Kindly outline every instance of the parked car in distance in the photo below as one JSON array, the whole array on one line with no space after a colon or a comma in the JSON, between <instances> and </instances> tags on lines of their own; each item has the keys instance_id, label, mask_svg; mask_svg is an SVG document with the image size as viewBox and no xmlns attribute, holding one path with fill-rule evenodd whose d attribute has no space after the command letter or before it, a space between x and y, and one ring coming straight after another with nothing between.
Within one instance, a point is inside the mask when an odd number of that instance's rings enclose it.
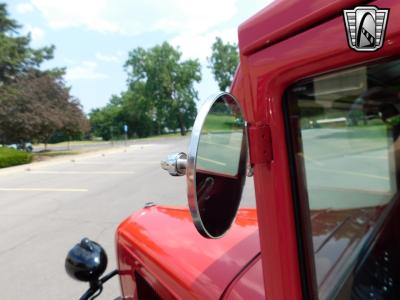
<instances>
[{"instance_id":1,"label":"parked car in distance","mask_svg":"<svg viewBox=\"0 0 400 300\"><path fill-rule=\"evenodd\" d=\"M13 149L18 150L18 145L16 144L8 144L10 145L5 145L5 147Z\"/></svg>"},{"instance_id":2,"label":"parked car in distance","mask_svg":"<svg viewBox=\"0 0 400 300\"><path fill-rule=\"evenodd\" d=\"M6 147L11 148L17 150L22 150L27 152L31 152L33 151L33 147L32 143L28 142L24 143L12 144L6 145Z\"/></svg>"}]
</instances>

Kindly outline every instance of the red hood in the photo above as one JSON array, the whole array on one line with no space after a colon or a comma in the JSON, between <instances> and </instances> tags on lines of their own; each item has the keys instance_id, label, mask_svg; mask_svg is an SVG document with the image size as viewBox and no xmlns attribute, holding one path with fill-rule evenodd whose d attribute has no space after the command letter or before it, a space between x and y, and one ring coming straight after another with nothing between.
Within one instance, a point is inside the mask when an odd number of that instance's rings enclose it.
<instances>
[{"instance_id":1,"label":"red hood","mask_svg":"<svg viewBox=\"0 0 400 300\"><path fill-rule=\"evenodd\" d=\"M218 299L232 280L246 265L253 258L260 252L256 213L255 209L241 209L232 227L224 237L214 240L203 238L195 229L188 209L182 209L155 206L141 210L136 213L120 225L117 234L118 257L124 299L130 299L134 294L133 273L139 269L152 277L177 298L201 298Z\"/></svg>"}]
</instances>

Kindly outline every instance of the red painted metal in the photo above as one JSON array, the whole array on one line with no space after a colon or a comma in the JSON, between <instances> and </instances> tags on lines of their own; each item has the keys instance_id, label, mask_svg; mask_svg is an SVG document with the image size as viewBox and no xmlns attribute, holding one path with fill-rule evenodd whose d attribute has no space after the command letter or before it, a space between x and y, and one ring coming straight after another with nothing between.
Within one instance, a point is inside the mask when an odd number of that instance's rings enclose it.
<instances>
[{"instance_id":1,"label":"red painted metal","mask_svg":"<svg viewBox=\"0 0 400 300\"><path fill-rule=\"evenodd\" d=\"M144 209L123 222L117 231L117 246L121 283L124 299L134 299L136 291L134 272L139 272L166 299L176 298L181 299L199 298L204 299L216 299L223 295L242 300L252 294L245 282L251 282L260 295L259 288L264 287L268 299L289 300L302 299L301 272L299 267L298 244L286 141L283 108L283 95L288 86L301 79L389 57L400 56L400 27L396 18L400 13L400 2L395 0L382 0L369 3L379 7L391 9L384 48L376 52L355 52L348 47L341 8L349 8L364 1L345 0L341 1L323 0L319 1L281 0L268 7L242 25L239 30L239 41L241 52L241 65L235 77L231 91L240 102L250 128L269 126L271 135L263 142L258 134L250 135L249 139L254 171L254 181L256 193L258 224L253 210L241 210L232 228L223 238L216 240L206 240L195 231L188 210L157 207ZM272 144L273 161L259 160L253 149L267 147ZM253 264L247 265L259 252L261 246L261 257Z\"/></svg>"},{"instance_id":2,"label":"red painted metal","mask_svg":"<svg viewBox=\"0 0 400 300\"><path fill-rule=\"evenodd\" d=\"M235 276L260 252L258 235L256 214L254 209L240 209L231 231L222 238L215 240L206 239L197 232L187 209L156 207L146 208L135 214L120 225L117 234L118 255L121 284L125 299L134 299L136 289L135 286L134 273L139 272L165 299L218 299Z\"/></svg>"},{"instance_id":3,"label":"red painted metal","mask_svg":"<svg viewBox=\"0 0 400 300\"><path fill-rule=\"evenodd\" d=\"M250 163L253 165L263 163L269 164L273 159L272 147L271 140L271 134L270 127L266 125L259 126L249 125L248 130L249 140L255 141L249 148L250 154Z\"/></svg>"},{"instance_id":4,"label":"red painted metal","mask_svg":"<svg viewBox=\"0 0 400 300\"><path fill-rule=\"evenodd\" d=\"M262 269L261 256L259 255L252 261L246 269L241 272L226 291L222 299L239 300L247 299L258 300L265 299L265 290L262 281Z\"/></svg>"},{"instance_id":5,"label":"red painted metal","mask_svg":"<svg viewBox=\"0 0 400 300\"><path fill-rule=\"evenodd\" d=\"M370 3L379 7L391 9L388 25L385 46L377 52L363 53L356 52L350 49L347 43L345 29L341 11L332 12L328 15L338 16L324 23L320 18L318 25L278 43L250 55L243 54L246 43L241 42L241 62L242 76L246 81L242 86L245 99L243 104L248 112L247 119L250 123L270 125L274 159L270 166L266 164L255 164L254 169L254 180L255 186L265 289L269 299L302 299L297 242L288 158L286 148L285 131L283 109L283 95L288 86L301 79L342 68L347 68L359 64L388 57L398 56L400 52L400 28L394 16L400 15L400 2L393 0L384 0ZM267 10L245 24L246 31L239 31L239 41L245 41L250 37L245 37L245 33L253 26L260 29L254 31L254 40L258 40L261 34L260 20L275 17ZM351 6L354 1L342 2L346 6ZM283 22L291 22L292 18L286 19L282 14ZM250 140L250 146L254 145L255 141ZM303 1L298 1L298 7L302 5ZM270 28L264 28L265 33Z\"/></svg>"},{"instance_id":6,"label":"red painted metal","mask_svg":"<svg viewBox=\"0 0 400 300\"><path fill-rule=\"evenodd\" d=\"M239 44L240 50L243 55L248 55L301 32L337 16L344 9L353 7L368 2L367 0L321 0L317 1L313 0L276 0L242 24L239 29Z\"/></svg>"}]
</instances>

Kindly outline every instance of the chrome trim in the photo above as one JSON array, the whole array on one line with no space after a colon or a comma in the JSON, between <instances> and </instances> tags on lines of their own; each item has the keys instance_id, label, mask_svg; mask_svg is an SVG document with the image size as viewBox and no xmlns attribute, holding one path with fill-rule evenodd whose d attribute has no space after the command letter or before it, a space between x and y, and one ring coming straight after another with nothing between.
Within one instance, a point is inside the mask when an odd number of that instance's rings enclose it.
<instances>
[{"instance_id":1,"label":"chrome trim","mask_svg":"<svg viewBox=\"0 0 400 300\"><path fill-rule=\"evenodd\" d=\"M182 152L178 152L180 153L176 153L168 155L166 159L161 161L160 164L162 169L166 170L172 176L182 176L186 174L187 155Z\"/></svg>"},{"instance_id":2,"label":"chrome trim","mask_svg":"<svg viewBox=\"0 0 400 300\"><path fill-rule=\"evenodd\" d=\"M213 238L213 239L222 237L224 234L220 236L214 236L208 232L203 223L200 215L197 198L196 177L196 161L200 137L203 126L209 112L215 102L223 96L230 96L238 106L243 116L243 111L238 100L232 95L226 92L220 92L209 97L201 107L195 121L192 130L191 139L188 153L186 170L187 182L187 192L188 202L194 225L200 234L207 238ZM243 135L243 140L245 144L245 149L242 148L241 156L239 164L240 166L244 164L244 171L238 176L243 176L242 192L246 178L246 174L248 153L248 145L247 122L244 122ZM239 207L239 204L236 211L236 214ZM231 223L233 223L234 217Z\"/></svg>"},{"instance_id":3,"label":"chrome trim","mask_svg":"<svg viewBox=\"0 0 400 300\"><path fill-rule=\"evenodd\" d=\"M157 205L153 202L147 202L145 203L143 208L149 208Z\"/></svg>"}]
</instances>

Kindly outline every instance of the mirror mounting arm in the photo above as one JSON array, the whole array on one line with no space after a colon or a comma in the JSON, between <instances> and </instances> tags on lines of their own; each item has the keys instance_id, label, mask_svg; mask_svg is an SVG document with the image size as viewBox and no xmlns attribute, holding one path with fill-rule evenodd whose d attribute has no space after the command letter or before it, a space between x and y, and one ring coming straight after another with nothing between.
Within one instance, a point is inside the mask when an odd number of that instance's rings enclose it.
<instances>
[{"instance_id":1,"label":"mirror mounting arm","mask_svg":"<svg viewBox=\"0 0 400 300\"><path fill-rule=\"evenodd\" d=\"M90 286L88 290L80 297L80 300L92 300L96 298L102 293L103 289L103 284L113 277L119 274L118 270L114 270L103 277L101 279L93 281L90 282Z\"/></svg>"},{"instance_id":2,"label":"mirror mounting arm","mask_svg":"<svg viewBox=\"0 0 400 300\"><path fill-rule=\"evenodd\" d=\"M187 159L187 155L185 153L181 152L180 153L176 153L169 155L168 155L166 159L161 161L161 168L167 171L172 176L182 176L186 174Z\"/></svg>"},{"instance_id":3,"label":"mirror mounting arm","mask_svg":"<svg viewBox=\"0 0 400 300\"><path fill-rule=\"evenodd\" d=\"M273 155L271 134L271 130L270 126L265 124L261 125L254 125L248 124L248 135L250 143L249 145L250 161L252 166L256 164L261 164L265 163L269 165L273 159Z\"/></svg>"}]
</instances>

